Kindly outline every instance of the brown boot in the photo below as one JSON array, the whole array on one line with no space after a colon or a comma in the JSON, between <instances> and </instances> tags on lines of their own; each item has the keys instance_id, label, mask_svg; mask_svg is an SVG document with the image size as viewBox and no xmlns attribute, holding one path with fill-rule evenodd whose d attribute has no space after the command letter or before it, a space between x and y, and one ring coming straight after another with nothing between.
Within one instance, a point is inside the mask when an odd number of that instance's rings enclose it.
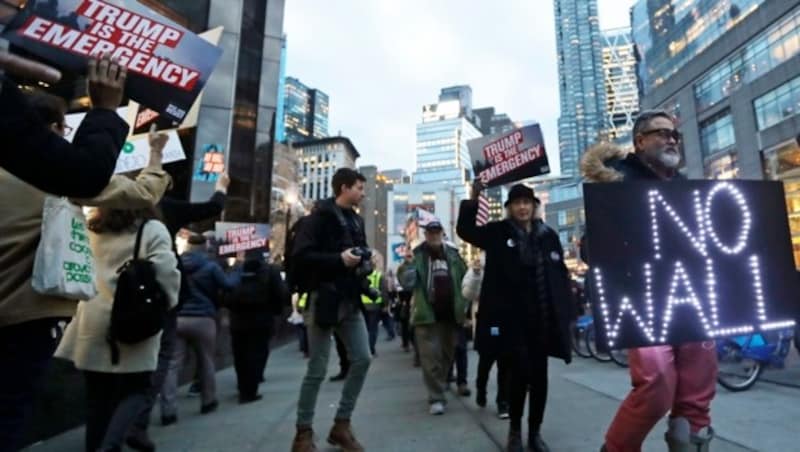
<instances>
[{"instance_id":1,"label":"brown boot","mask_svg":"<svg viewBox=\"0 0 800 452\"><path fill-rule=\"evenodd\" d=\"M297 426L297 431L292 445L291 452L316 452L317 450L313 438L313 431L310 426Z\"/></svg>"},{"instance_id":2,"label":"brown boot","mask_svg":"<svg viewBox=\"0 0 800 452\"><path fill-rule=\"evenodd\" d=\"M352 431L350 420L344 420L336 419L328 437L328 443L341 448L343 452L364 452L364 448L356 439Z\"/></svg>"}]
</instances>

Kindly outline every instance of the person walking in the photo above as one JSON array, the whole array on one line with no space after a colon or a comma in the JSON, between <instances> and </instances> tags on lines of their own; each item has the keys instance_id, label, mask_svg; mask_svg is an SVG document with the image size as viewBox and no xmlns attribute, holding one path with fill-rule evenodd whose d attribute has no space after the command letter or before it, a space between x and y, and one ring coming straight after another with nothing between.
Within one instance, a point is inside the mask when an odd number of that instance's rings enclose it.
<instances>
[{"instance_id":1,"label":"person walking","mask_svg":"<svg viewBox=\"0 0 800 452\"><path fill-rule=\"evenodd\" d=\"M161 338L157 368L152 375L152 380L148 395L148 403L128 433L126 444L133 449L144 452L150 452L155 450L155 445L149 436L148 432L152 410L162 394L162 390L167 377L177 342L177 323L178 311L190 295L190 287L187 274L178 255L176 246L173 240L173 250L178 260L178 269L181 274L181 286L178 305L168 312ZM221 214L225 205L230 179L227 173L222 173L217 181L214 194L205 202L190 202L168 196L163 197L158 205L171 237L176 237L180 229L185 227L191 223L211 219ZM168 424L171 417L166 418Z\"/></svg>"},{"instance_id":2,"label":"person walking","mask_svg":"<svg viewBox=\"0 0 800 452\"><path fill-rule=\"evenodd\" d=\"M32 280L37 248L42 240L44 207L47 194L0 168L0 211L4 212L0 226L0 322L0 368L16 370L0 373L0 452L17 451L33 408L35 398L58 343L59 322L66 321L75 315L77 300L42 294L33 289ZM113 175L103 190L92 199L74 199L75 204L87 206L135 210L153 208L171 183L171 177L162 169L163 149L167 137L150 135L150 156L148 164L133 181L124 175ZM65 120L66 104L62 99L45 93L36 93L28 97L28 104L52 132L64 136L67 131ZM101 126L97 124L88 128Z\"/></svg>"},{"instance_id":3,"label":"person walking","mask_svg":"<svg viewBox=\"0 0 800 452\"><path fill-rule=\"evenodd\" d=\"M129 429L147 402L147 390L150 385L151 374L156 368L161 332L136 344L109 344L108 335L120 267L134 257L136 245L140 257L152 263L156 281L162 290L170 307L177 305L180 280L176 259L172 249L172 240L165 226L159 220L155 207L131 212L99 207L89 217L88 226L92 251L95 261L98 294L91 300L79 302L74 319L69 324L54 356L72 361L77 369L83 371L86 382L87 407L85 452L119 451ZM112 349L118 347L118 362L113 361Z\"/></svg>"},{"instance_id":4,"label":"person walking","mask_svg":"<svg viewBox=\"0 0 800 452\"><path fill-rule=\"evenodd\" d=\"M633 388L620 407L607 432L603 449L609 452L638 451L650 431L669 411L670 417L665 438L670 451L707 451L714 434L711 424L710 405L716 393L716 381L718 369L717 353L713 343L694 342L677 346L665 345L628 350L629 368ZM627 153L609 144L599 145L587 151L580 166L586 180L592 182L639 181L658 180L679 183L685 179L678 171L682 159L680 149L681 135L672 116L668 112L656 110L640 112L633 127L634 153Z\"/></svg>"},{"instance_id":5,"label":"person walking","mask_svg":"<svg viewBox=\"0 0 800 452\"><path fill-rule=\"evenodd\" d=\"M532 189L518 183L510 189L506 203L507 219L477 226L478 198L483 187L479 180L474 182L471 200L461 202L457 228L458 235L466 242L485 250L486 262L480 296L480 309L476 334L480 353L498 353L508 363L509 379L510 424L506 451L517 452L524 450L521 425L526 400L529 392L528 437L528 450L536 452L550 451L540 434L545 410L548 387L548 356L561 358L568 364L571 360L569 325L574 318L567 270L558 234L535 217L537 200Z\"/></svg>"},{"instance_id":6,"label":"person walking","mask_svg":"<svg viewBox=\"0 0 800 452\"><path fill-rule=\"evenodd\" d=\"M230 324L232 347L240 405L257 401L263 398L258 393L258 388L269 358L270 340L274 333L274 317L283 314L284 308L290 305L290 297L288 287L282 278L278 268L265 262L261 249L247 253L240 284L229 296L226 304L230 312Z\"/></svg>"},{"instance_id":7,"label":"person walking","mask_svg":"<svg viewBox=\"0 0 800 452\"><path fill-rule=\"evenodd\" d=\"M376 346L382 314L389 299L385 280L377 254L373 251L372 262L374 269L367 278L370 290L373 294L362 294L362 303L365 308L365 313L367 326L369 337L369 346L373 357L377 356L376 350Z\"/></svg>"},{"instance_id":8,"label":"person walking","mask_svg":"<svg viewBox=\"0 0 800 452\"><path fill-rule=\"evenodd\" d=\"M177 402L178 380L189 346L197 351L197 362L201 392L201 414L209 414L217 409L215 366L214 360L217 334L216 314L217 310L215 299L222 290L230 291L237 287L241 278L241 268L237 267L227 275L217 262L209 258L206 247L206 239L203 235L195 234L188 239L188 248L181 258L182 264L188 276L189 292L187 299L178 312L177 327L176 331L178 340L163 389L161 402L162 424L167 425L177 422Z\"/></svg>"},{"instance_id":9,"label":"person walking","mask_svg":"<svg viewBox=\"0 0 800 452\"><path fill-rule=\"evenodd\" d=\"M476 404L482 408L487 405L487 386L491 369L497 362L497 394L495 400L497 407L497 412L500 419L509 419L508 394L508 373L506 367L506 360L500 359L500 352L491 348L481 348L476 336L475 349L479 351L479 359L476 383ZM462 285L462 294L466 299L471 301L473 309L473 318L477 319L480 314L480 295L484 272L483 258L476 257L473 261L470 269L465 276Z\"/></svg>"},{"instance_id":10,"label":"person walking","mask_svg":"<svg viewBox=\"0 0 800 452\"><path fill-rule=\"evenodd\" d=\"M317 209L312 212L307 223L297 232L290 257L306 275L310 290L306 322L311 356L300 391L297 411L296 434L291 447L292 452L311 452L316 450L313 431L313 421L319 389L326 374L329 360L332 334L337 332L346 348L350 366L343 387L338 409L327 442L347 452L362 452L364 448L355 437L351 424L351 416L364 383L371 361L368 336L361 297L363 284L371 269L365 267L367 246L363 220L354 210L363 200L366 178L355 170L343 168L334 173L331 186L336 197L319 202Z\"/></svg>"},{"instance_id":11,"label":"person walking","mask_svg":"<svg viewBox=\"0 0 800 452\"><path fill-rule=\"evenodd\" d=\"M413 251L413 257L408 257L397 271L414 291L414 303L411 317L420 357L424 381L428 391L429 412L433 415L445 414L447 401L444 393L447 383L448 371L452 367L459 333L465 321L466 302L461 293L461 283L466 270L466 265L457 250L444 242L443 227L439 221L431 221L425 227L425 241Z\"/></svg>"}]
</instances>

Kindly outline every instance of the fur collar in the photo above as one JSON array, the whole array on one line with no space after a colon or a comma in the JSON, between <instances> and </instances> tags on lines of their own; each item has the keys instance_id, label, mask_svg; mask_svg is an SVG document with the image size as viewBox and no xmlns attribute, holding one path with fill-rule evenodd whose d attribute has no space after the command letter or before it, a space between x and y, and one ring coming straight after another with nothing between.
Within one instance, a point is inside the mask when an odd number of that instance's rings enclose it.
<instances>
[{"instance_id":1,"label":"fur collar","mask_svg":"<svg viewBox=\"0 0 800 452\"><path fill-rule=\"evenodd\" d=\"M628 154L628 152L611 143L600 143L590 148L585 152L581 162L581 172L584 178L588 182L613 182L623 180L623 174L606 164L610 161L624 159Z\"/></svg>"}]
</instances>

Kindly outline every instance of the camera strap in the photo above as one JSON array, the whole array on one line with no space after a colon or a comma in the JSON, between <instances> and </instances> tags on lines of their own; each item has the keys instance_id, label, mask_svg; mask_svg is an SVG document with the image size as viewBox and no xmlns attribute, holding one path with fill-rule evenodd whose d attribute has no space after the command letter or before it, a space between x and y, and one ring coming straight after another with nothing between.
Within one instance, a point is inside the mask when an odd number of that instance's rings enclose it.
<instances>
[{"instance_id":1,"label":"camera strap","mask_svg":"<svg viewBox=\"0 0 800 452\"><path fill-rule=\"evenodd\" d=\"M338 220L344 232L344 237L347 244L348 248L352 247L356 245L350 229L350 226L341 208L336 204L333 209Z\"/></svg>"}]
</instances>

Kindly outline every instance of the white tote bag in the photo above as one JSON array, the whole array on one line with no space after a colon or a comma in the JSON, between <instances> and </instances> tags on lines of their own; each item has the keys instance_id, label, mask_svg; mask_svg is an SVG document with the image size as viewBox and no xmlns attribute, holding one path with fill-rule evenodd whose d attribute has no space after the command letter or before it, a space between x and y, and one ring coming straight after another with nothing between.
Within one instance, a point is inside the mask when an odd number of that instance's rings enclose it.
<instances>
[{"instance_id":1,"label":"white tote bag","mask_svg":"<svg viewBox=\"0 0 800 452\"><path fill-rule=\"evenodd\" d=\"M94 261L91 251L85 217L81 208L71 203L65 198L47 196L44 203L41 239L36 253L32 279L32 285L35 291L42 294L77 300L88 300L96 296Z\"/></svg>"}]
</instances>

